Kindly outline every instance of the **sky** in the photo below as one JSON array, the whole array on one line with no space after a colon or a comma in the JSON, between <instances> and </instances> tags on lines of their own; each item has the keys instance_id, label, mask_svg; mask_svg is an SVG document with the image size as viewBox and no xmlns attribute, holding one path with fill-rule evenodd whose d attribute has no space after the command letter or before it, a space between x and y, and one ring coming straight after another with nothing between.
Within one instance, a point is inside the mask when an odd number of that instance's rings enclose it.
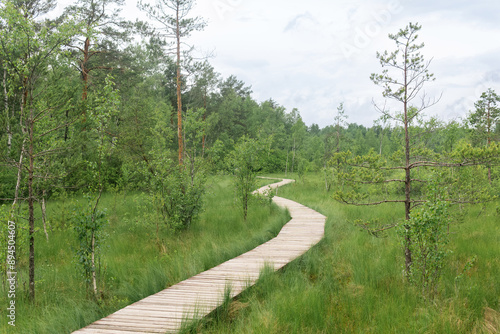
<instances>
[{"instance_id":1,"label":"sky","mask_svg":"<svg viewBox=\"0 0 500 334\"><path fill-rule=\"evenodd\" d=\"M383 71L375 53L395 50L395 43L388 38L388 34L394 34L411 22L422 25L418 41L425 43L422 53L426 60L432 60L429 69L437 79L424 87L426 96L440 99L437 104L426 110L426 115L435 116L444 121L458 120L465 117L485 90L490 87L500 93L500 0L418 0L350 0L198 0L191 15L204 17L208 24L202 32L193 33L189 40L199 54L213 53L209 61L224 78L234 75L252 89L254 99L260 102L272 99L290 111L296 107L307 125L315 123L322 127L332 124L339 104L343 103L349 122L370 126L380 116L373 103L384 104L382 89L370 81L370 74ZM134 0L126 0L127 4L123 12L128 19L139 15ZM397 111L399 105L391 105L391 110Z\"/></svg>"}]
</instances>

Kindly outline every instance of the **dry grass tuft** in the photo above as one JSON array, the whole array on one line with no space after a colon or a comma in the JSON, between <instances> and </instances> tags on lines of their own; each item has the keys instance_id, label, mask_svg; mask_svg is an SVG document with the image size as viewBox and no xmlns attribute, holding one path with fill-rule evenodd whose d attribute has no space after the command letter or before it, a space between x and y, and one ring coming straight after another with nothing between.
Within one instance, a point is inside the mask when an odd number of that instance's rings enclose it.
<instances>
[{"instance_id":1,"label":"dry grass tuft","mask_svg":"<svg viewBox=\"0 0 500 334\"><path fill-rule=\"evenodd\" d=\"M485 321L484 326L485 332L489 334L496 334L500 333L500 312L497 311L486 306L485 310L484 321Z\"/></svg>"}]
</instances>

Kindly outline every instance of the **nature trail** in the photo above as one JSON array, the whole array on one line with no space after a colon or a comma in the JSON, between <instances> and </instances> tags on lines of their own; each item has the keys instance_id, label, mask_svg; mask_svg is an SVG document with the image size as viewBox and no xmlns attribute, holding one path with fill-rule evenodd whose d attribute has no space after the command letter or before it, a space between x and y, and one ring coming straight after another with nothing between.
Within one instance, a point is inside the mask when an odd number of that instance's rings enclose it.
<instances>
[{"instance_id":1,"label":"nature trail","mask_svg":"<svg viewBox=\"0 0 500 334\"><path fill-rule=\"evenodd\" d=\"M281 230L276 237L250 251L141 300L126 307L73 333L78 334L116 334L173 333L179 331L185 321L200 319L210 313L223 303L228 294L232 299L258 280L261 270L266 266L276 271L303 254L323 238L326 217L302 204L274 195L273 202L280 206L288 209L292 218ZM268 191L295 181L290 179L284 179L279 182L264 186L253 192L263 194Z\"/></svg>"}]
</instances>

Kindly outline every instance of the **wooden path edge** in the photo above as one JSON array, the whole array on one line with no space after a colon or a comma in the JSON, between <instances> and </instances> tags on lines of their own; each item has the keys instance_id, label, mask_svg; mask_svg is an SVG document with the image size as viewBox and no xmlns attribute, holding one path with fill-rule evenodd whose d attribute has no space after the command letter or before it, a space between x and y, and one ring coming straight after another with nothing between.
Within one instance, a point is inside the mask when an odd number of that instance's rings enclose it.
<instances>
[{"instance_id":1,"label":"wooden path edge","mask_svg":"<svg viewBox=\"0 0 500 334\"><path fill-rule=\"evenodd\" d=\"M132 304L73 333L78 334L134 334L157 333L173 333L178 332L186 321L198 320L210 313L223 303L228 294L232 299L258 280L261 270L266 266L275 270L279 269L306 252L323 238L326 217L319 213L301 204L278 196L273 196L273 202L289 211L292 220L285 224L277 236L252 250L143 299ZM282 179L282 181L261 187L253 193L263 193L295 181L290 179Z\"/></svg>"}]
</instances>

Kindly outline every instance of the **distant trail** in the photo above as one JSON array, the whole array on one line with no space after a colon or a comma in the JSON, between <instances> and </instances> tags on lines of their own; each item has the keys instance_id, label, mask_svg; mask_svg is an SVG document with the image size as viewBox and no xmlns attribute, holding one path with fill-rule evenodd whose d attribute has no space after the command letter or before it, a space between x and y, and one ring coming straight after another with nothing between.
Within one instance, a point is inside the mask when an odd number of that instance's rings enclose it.
<instances>
[{"instance_id":1,"label":"distant trail","mask_svg":"<svg viewBox=\"0 0 500 334\"><path fill-rule=\"evenodd\" d=\"M94 333L113 334L175 333L180 329L183 321L191 319L200 319L214 310L224 301L224 293L229 287L231 299L256 282L262 268L266 265L277 270L304 253L323 238L326 217L311 209L293 201L275 196L272 200L278 205L288 209L292 218L282 229L278 236L250 251L148 297L126 307L73 333L82 334ZM254 192L262 193L270 187L275 188L295 181L288 179L284 179L279 182L260 188Z\"/></svg>"}]
</instances>

